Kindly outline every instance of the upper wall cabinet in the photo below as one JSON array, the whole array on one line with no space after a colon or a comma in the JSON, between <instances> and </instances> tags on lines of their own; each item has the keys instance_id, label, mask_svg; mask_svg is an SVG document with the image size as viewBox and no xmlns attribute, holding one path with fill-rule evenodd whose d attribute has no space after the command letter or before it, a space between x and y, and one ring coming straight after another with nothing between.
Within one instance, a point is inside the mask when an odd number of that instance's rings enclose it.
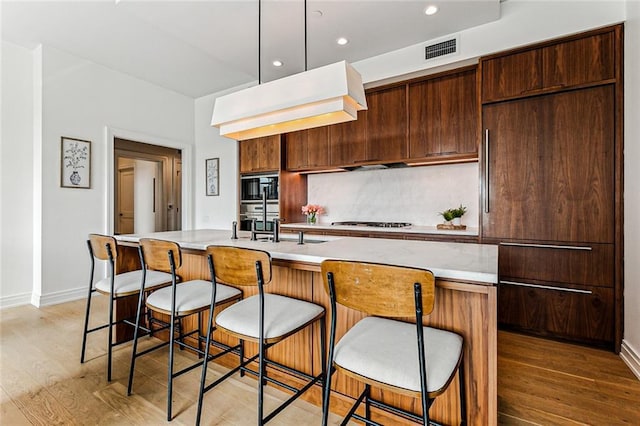
<instances>
[{"instance_id":1,"label":"upper wall cabinet","mask_svg":"<svg viewBox=\"0 0 640 426\"><path fill-rule=\"evenodd\" d=\"M240 141L239 144L239 168L241 174L247 173L280 171L280 135L275 135Z\"/></svg>"},{"instance_id":2,"label":"upper wall cabinet","mask_svg":"<svg viewBox=\"0 0 640 426\"><path fill-rule=\"evenodd\" d=\"M482 61L482 101L485 103L527 96L572 87L589 85L615 79L614 68L614 54L615 33L611 30L603 30L603 32L552 43L541 47L512 51L486 57Z\"/></svg>"},{"instance_id":3,"label":"upper wall cabinet","mask_svg":"<svg viewBox=\"0 0 640 426\"><path fill-rule=\"evenodd\" d=\"M388 162L401 161L407 158L407 101L406 84L377 91L369 92L367 96L368 112L367 116L366 161L373 162Z\"/></svg>"},{"instance_id":4,"label":"upper wall cabinet","mask_svg":"<svg viewBox=\"0 0 640 426\"><path fill-rule=\"evenodd\" d=\"M462 158L477 158L478 146L478 117L476 67L458 73L416 82L409 84L409 158L416 160L440 160L444 161Z\"/></svg>"},{"instance_id":5,"label":"upper wall cabinet","mask_svg":"<svg viewBox=\"0 0 640 426\"><path fill-rule=\"evenodd\" d=\"M479 100L477 93L477 66L472 66L431 76L368 90L367 95L368 110L358 112L358 120L324 127L286 134L286 169L293 171L307 171L354 167L360 165L408 162L415 163L434 163L478 160Z\"/></svg>"},{"instance_id":6,"label":"upper wall cabinet","mask_svg":"<svg viewBox=\"0 0 640 426\"><path fill-rule=\"evenodd\" d=\"M356 121L351 121L329 126L329 141L330 163L331 167L342 167L349 166L366 161L367 120L368 111L364 110L357 113L358 117Z\"/></svg>"},{"instance_id":7,"label":"upper wall cabinet","mask_svg":"<svg viewBox=\"0 0 640 426\"><path fill-rule=\"evenodd\" d=\"M289 133L285 135L286 145L286 168L293 171L300 170L309 170L323 168L329 165L329 126L315 128Z\"/></svg>"}]
</instances>

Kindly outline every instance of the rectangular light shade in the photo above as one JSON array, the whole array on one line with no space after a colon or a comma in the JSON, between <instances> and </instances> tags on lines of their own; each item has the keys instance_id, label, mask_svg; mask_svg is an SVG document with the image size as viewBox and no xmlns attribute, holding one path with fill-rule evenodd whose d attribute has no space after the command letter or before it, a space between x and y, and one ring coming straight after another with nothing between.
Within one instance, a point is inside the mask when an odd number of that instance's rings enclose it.
<instances>
[{"instance_id":1,"label":"rectangular light shade","mask_svg":"<svg viewBox=\"0 0 640 426\"><path fill-rule=\"evenodd\" d=\"M215 102L211 126L220 127L220 134L233 139L242 140L339 123L357 119L357 111L367 109L366 99L360 74L346 61L336 63L255 86L217 98Z\"/></svg>"}]
</instances>

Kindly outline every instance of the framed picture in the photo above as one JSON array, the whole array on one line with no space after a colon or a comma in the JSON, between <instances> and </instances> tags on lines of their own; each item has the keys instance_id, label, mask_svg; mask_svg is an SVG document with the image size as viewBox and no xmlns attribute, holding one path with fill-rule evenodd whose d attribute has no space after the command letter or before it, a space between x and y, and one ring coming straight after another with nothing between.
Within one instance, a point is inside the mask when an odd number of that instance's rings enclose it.
<instances>
[{"instance_id":1,"label":"framed picture","mask_svg":"<svg viewBox=\"0 0 640 426\"><path fill-rule=\"evenodd\" d=\"M87 189L91 187L91 142L89 141L65 137L61 137L61 186L67 188L80 188Z\"/></svg>"},{"instance_id":2,"label":"framed picture","mask_svg":"<svg viewBox=\"0 0 640 426\"><path fill-rule=\"evenodd\" d=\"M205 159L206 183L206 196L219 196L219 158Z\"/></svg>"}]
</instances>

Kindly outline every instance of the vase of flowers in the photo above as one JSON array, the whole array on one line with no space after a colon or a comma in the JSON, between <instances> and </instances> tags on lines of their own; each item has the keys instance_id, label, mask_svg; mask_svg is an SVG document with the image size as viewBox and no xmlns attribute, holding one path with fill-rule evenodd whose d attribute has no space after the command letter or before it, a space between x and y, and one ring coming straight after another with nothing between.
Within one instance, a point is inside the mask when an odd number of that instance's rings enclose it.
<instances>
[{"instance_id":1,"label":"vase of flowers","mask_svg":"<svg viewBox=\"0 0 640 426\"><path fill-rule=\"evenodd\" d=\"M306 215L307 219L307 223L313 225L317 223L318 216L325 213L325 211L323 207L319 205L312 204L308 204L302 207L302 213Z\"/></svg>"}]
</instances>

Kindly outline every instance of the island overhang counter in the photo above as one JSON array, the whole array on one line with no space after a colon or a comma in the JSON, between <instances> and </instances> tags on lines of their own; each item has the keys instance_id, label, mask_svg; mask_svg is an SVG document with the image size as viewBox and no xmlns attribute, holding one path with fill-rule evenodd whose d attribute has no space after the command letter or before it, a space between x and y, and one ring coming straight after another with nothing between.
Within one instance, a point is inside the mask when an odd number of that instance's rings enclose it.
<instances>
[{"instance_id":1,"label":"island overhang counter","mask_svg":"<svg viewBox=\"0 0 640 426\"><path fill-rule=\"evenodd\" d=\"M276 243L264 240L250 241L250 233L238 232L239 239L231 239L231 232L220 230L191 230L115 236L119 241L118 273L140 267L136 247L140 238L155 238L178 242L183 250L183 265L178 272L183 280L198 279L210 279L204 251L208 245L224 245L260 249L270 253L273 263L273 278L266 291L311 301L324 307L331 316L329 298L325 291L320 270L320 263L326 259L345 259L430 269L436 277L436 293L434 311L423 319L424 324L457 332L464 337L464 367L466 380L468 423L482 425L497 424L497 246L477 244L348 237L313 236L313 241L300 245L294 237ZM316 327L294 336L269 350L269 358L313 373L321 371L319 345L309 345L309 339L317 339L320 329ZM437 399L430 411L433 419L446 424L460 424L457 378L445 393ZM331 410L343 414L349 408L351 399L359 394L360 384L346 377L334 377ZM360 312L338 307L338 338L352 325L364 316ZM420 411L420 400L377 390L375 395L416 412ZM121 318L131 314L134 301L120 301L117 307L117 316ZM315 404L321 405L321 391L318 387L306 393L305 398ZM121 327L117 334L117 339L126 339L130 333ZM217 333L216 338L223 342L236 343L232 338ZM222 363L232 367L237 359L222 357ZM245 297L255 294L256 288L243 289ZM281 378L287 378L297 384L296 380L282 372L274 372ZM254 351L253 345L245 343L245 354ZM197 327L197 321L183 325L188 329ZM386 420L397 422L398 418Z\"/></svg>"}]
</instances>

